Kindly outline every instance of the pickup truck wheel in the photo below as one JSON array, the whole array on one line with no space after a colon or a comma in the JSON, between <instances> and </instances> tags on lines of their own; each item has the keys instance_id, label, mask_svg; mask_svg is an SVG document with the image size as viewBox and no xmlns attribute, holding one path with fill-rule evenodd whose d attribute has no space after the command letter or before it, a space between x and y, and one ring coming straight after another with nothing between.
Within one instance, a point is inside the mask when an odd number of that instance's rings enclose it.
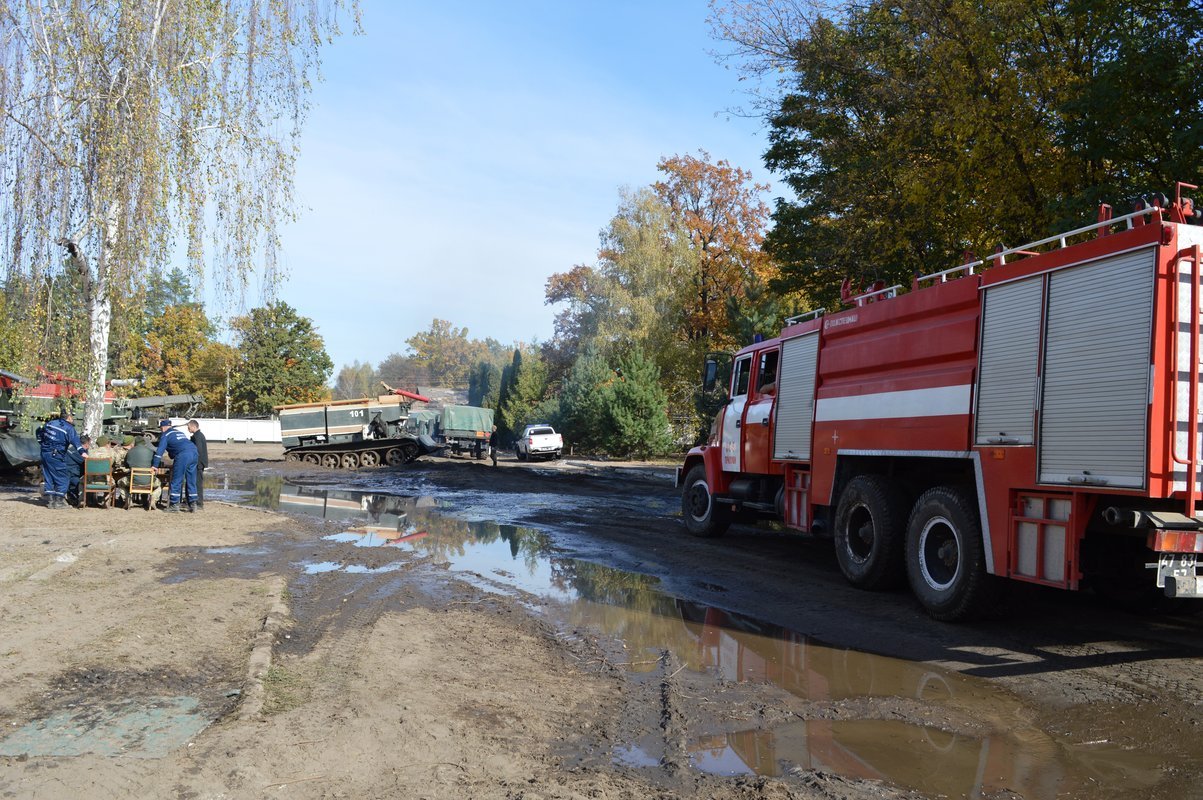
<instances>
[{"instance_id":1,"label":"pickup truck wheel","mask_svg":"<svg viewBox=\"0 0 1203 800\"><path fill-rule=\"evenodd\" d=\"M925 492L916 503L908 525L906 544L906 562L909 581L913 592L930 616L940 621L964 621L980 616L997 597L998 583L986 572L984 546L976 507L959 490L938 486Z\"/></svg>"},{"instance_id":2,"label":"pickup truck wheel","mask_svg":"<svg viewBox=\"0 0 1203 800\"><path fill-rule=\"evenodd\" d=\"M887 589L901 585L904 574L903 550L906 532L906 508L904 499L885 477L874 475L859 475L852 479L842 493L837 511L834 532L836 555L842 572L852 585L867 590Z\"/></svg>"},{"instance_id":3,"label":"pickup truck wheel","mask_svg":"<svg viewBox=\"0 0 1203 800\"><path fill-rule=\"evenodd\" d=\"M687 474L682 491L682 512L685 524L690 533L698 537L709 538L721 536L731 524L730 510L715 503L707 481L705 467L697 464Z\"/></svg>"},{"instance_id":4,"label":"pickup truck wheel","mask_svg":"<svg viewBox=\"0 0 1203 800\"><path fill-rule=\"evenodd\" d=\"M528 457L523 451L515 449L516 456L518 461L526 461Z\"/></svg>"}]
</instances>

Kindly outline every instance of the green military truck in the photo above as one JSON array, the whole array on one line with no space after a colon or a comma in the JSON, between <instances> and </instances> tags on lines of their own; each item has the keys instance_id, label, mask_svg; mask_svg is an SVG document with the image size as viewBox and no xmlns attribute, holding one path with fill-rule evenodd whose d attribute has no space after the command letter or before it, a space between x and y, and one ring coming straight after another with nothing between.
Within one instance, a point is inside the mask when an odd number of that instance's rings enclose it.
<instances>
[{"instance_id":1,"label":"green military truck","mask_svg":"<svg viewBox=\"0 0 1203 800\"><path fill-rule=\"evenodd\" d=\"M488 441L494 422L494 409L453 405L444 407L440 410L434 435L434 440L445 446L454 454L466 453L482 460L487 454Z\"/></svg>"},{"instance_id":2,"label":"green military truck","mask_svg":"<svg viewBox=\"0 0 1203 800\"><path fill-rule=\"evenodd\" d=\"M437 440L446 445L453 454L469 453L478 459L483 459L487 453L488 440L494 423L494 409L468 406L445 406L442 410Z\"/></svg>"}]
</instances>

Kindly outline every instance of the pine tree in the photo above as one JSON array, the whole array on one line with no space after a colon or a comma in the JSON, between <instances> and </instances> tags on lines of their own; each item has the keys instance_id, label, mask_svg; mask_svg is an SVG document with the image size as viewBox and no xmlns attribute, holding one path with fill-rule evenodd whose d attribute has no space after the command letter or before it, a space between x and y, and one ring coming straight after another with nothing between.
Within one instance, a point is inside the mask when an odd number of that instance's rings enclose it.
<instances>
[{"instance_id":1,"label":"pine tree","mask_svg":"<svg viewBox=\"0 0 1203 800\"><path fill-rule=\"evenodd\" d=\"M563 384L560 400L560 418L565 438L571 441L578 450L586 452L597 452L604 449L606 442L607 416L605 404L608 396L608 384L616 377L594 346L590 345L578 359Z\"/></svg>"},{"instance_id":2,"label":"pine tree","mask_svg":"<svg viewBox=\"0 0 1203 800\"><path fill-rule=\"evenodd\" d=\"M667 398L659 383L659 368L637 347L622 356L619 363L618 378L608 386L607 401L609 429L606 433L606 448L609 452L622 455L635 454L644 458L668 452L671 446L671 431L666 414Z\"/></svg>"},{"instance_id":3,"label":"pine tree","mask_svg":"<svg viewBox=\"0 0 1203 800\"><path fill-rule=\"evenodd\" d=\"M510 384L505 401L499 404L499 412L508 430L513 433L518 433L525 425L544 420L532 420L533 411L545 397L547 390L547 369L537 352L529 352L524 358L520 350L516 350L514 360L511 366Z\"/></svg>"}]
</instances>

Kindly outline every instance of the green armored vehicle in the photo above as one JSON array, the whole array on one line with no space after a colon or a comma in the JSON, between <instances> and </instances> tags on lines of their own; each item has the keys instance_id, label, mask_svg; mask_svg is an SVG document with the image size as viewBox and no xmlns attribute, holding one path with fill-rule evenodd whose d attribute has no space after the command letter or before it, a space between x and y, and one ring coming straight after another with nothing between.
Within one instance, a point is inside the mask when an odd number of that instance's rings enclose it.
<instances>
[{"instance_id":1,"label":"green armored vehicle","mask_svg":"<svg viewBox=\"0 0 1203 800\"><path fill-rule=\"evenodd\" d=\"M431 437L413 434L404 428L411 403L416 400L426 402L426 397L394 389L392 394L369 398L289 405L275 407L279 419L286 461L300 461L332 468L374 467L383 465L396 466L441 449Z\"/></svg>"}]
</instances>

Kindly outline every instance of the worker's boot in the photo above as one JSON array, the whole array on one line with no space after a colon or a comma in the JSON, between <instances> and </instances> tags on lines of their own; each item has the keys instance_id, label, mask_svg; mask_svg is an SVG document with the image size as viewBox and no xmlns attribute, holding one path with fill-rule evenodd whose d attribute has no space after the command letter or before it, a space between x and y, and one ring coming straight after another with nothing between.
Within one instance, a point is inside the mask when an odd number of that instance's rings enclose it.
<instances>
[{"instance_id":1,"label":"worker's boot","mask_svg":"<svg viewBox=\"0 0 1203 800\"><path fill-rule=\"evenodd\" d=\"M181 513L180 503L174 503L168 505L164 512L171 513Z\"/></svg>"},{"instance_id":2,"label":"worker's boot","mask_svg":"<svg viewBox=\"0 0 1203 800\"><path fill-rule=\"evenodd\" d=\"M187 503L187 511L190 513L195 513L198 509L197 504L193 502Z\"/></svg>"}]
</instances>

